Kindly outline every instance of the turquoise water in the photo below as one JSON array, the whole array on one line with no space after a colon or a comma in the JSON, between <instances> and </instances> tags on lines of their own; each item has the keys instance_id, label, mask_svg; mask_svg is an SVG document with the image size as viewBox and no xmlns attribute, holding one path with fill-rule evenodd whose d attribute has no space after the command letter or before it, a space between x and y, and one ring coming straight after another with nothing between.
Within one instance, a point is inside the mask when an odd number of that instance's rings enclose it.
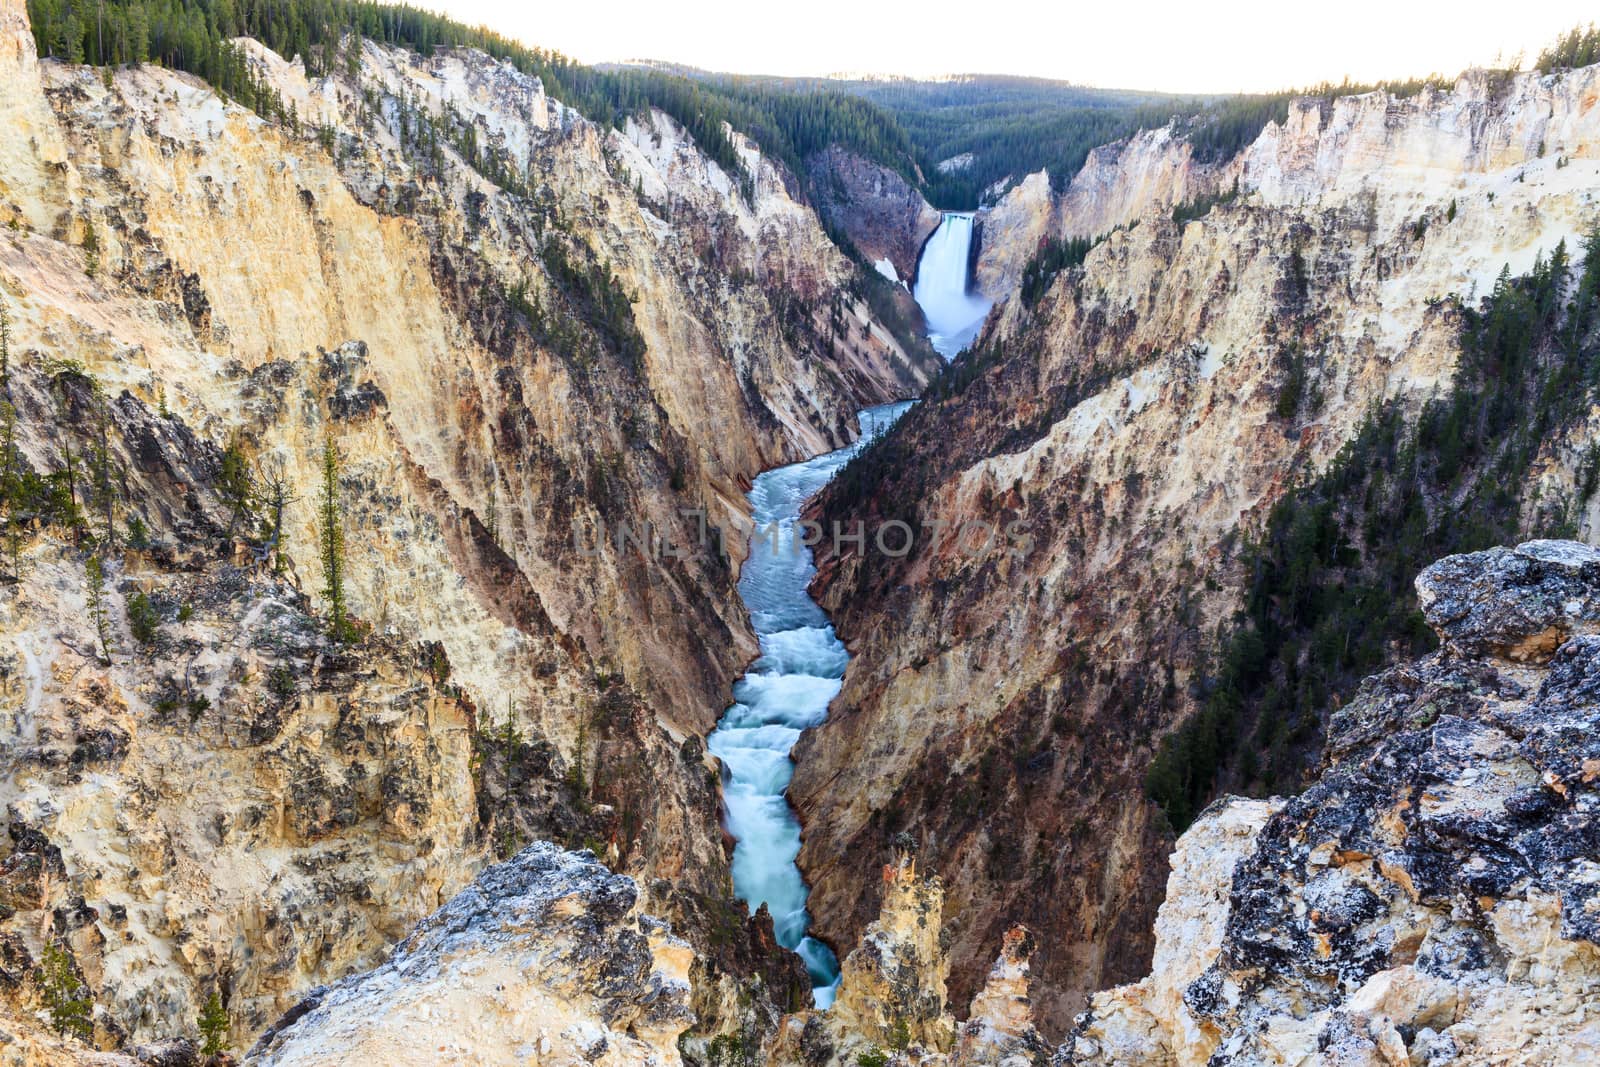
<instances>
[{"instance_id":1,"label":"turquoise water","mask_svg":"<svg viewBox=\"0 0 1600 1067\"><path fill-rule=\"evenodd\" d=\"M726 828L736 840L732 866L735 891L754 910L764 901L772 914L778 942L802 955L812 979L817 1006L831 1005L839 974L838 960L826 945L809 936L808 889L795 862L801 844L801 828L785 794L795 768L789 753L803 731L825 721L830 700L839 692L849 656L821 608L808 596L807 587L815 571L811 550L801 543L797 527L803 505L874 435L886 428L910 406L907 402L867 409L859 414L862 436L853 446L758 475L749 494L756 529L738 586L760 643L761 655L733 688L735 703L727 709L708 741L708 749L721 760Z\"/></svg>"}]
</instances>

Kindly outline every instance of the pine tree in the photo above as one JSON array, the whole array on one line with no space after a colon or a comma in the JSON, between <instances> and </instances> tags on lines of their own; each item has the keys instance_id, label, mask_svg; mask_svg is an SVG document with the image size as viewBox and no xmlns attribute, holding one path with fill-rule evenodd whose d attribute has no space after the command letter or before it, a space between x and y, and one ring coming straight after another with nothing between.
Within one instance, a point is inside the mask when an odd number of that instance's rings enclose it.
<instances>
[{"instance_id":1,"label":"pine tree","mask_svg":"<svg viewBox=\"0 0 1600 1067\"><path fill-rule=\"evenodd\" d=\"M4 300L0 298L0 395L9 400L10 396L10 354L11 334L9 317Z\"/></svg>"},{"instance_id":2,"label":"pine tree","mask_svg":"<svg viewBox=\"0 0 1600 1067\"><path fill-rule=\"evenodd\" d=\"M491 480L484 524L487 533L490 540L497 545L499 544L498 530L497 495L495 481ZM491 479L496 476L491 467Z\"/></svg>"},{"instance_id":3,"label":"pine tree","mask_svg":"<svg viewBox=\"0 0 1600 1067\"><path fill-rule=\"evenodd\" d=\"M86 221L86 227L83 245L85 256L85 267L87 275L92 278L97 275L100 265L100 244L96 228L92 219Z\"/></svg>"},{"instance_id":4,"label":"pine tree","mask_svg":"<svg viewBox=\"0 0 1600 1067\"><path fill-rule=\"evenodd\" d=\"M116 494L114 461L109 443L109 416L103 401L97 397L94 432L89 455L91 504L102 520L104 540L108 550L114 551L116 546L116 531L114 521Z\"/></svg>"},{"instance_id":5,"label":"pine tree","mask_svg":"<svg viewBox=\"0 0 1600 1067\"><path fill-rule=\"evenodd\" d=\"M12 577L21 580L20 552L22 544L23 522L19 509L22 504L21 465L16 442L16 430L17 422L15 409L8 399L0 396L0 503L4 508L3 525L4 549L9 560Z\"/></svg>"},{"instance_id":6,"label":"pine tree","mask_svg":"<svg viewBox=\"0 0 1600 1067\"><path fill-rule=\"evenodd\" d=\"M41 996L57 1034L63 1036L70 1035L86 1041L93 1037L92 1010L92 993L76 972L71 956L54 941L44 947L38 979Z\"/></svg>"},{"instance_id":7,"label":"pine tree","mask_svg":"<svg viewBox=\"0 0 1600 1067\"><path fill-rule=\"evenodd\" d=\"M147 647L155 643L159 633L160 615L146 593L139 590L127 598L126 610L130 633L139 644Z\"/></svg>"},{"instance_id":8,"label":"pine tree","mask_svg":"<svg viewBox=\"0 0 1600 1067\"><path fill-rule=\"evenodd\" d=\"M218 992L213 991L207 1000L198 1019L198 1027L202 1038L201 1055L207 1057L217 1057L228 1051L227 1035L231 1025L231 1020Z\"/></svg>"},{"instance_id":9,"label":"pine tree","mask_svg":"<svg viewBox=\"0 0 1600 1067\"><path fill-rule=\"evenodd\" d=\"M288 506L300 499L291 492L282 464L275 464L264 476L264 488L260 500L267 516L265 520L267 548L273 555L273 574L282 575L286 570L284 548L287 534L284 522L284 515Z\"/></svg>"},{"instance_id":10,"label":"pine tree","mask_svg":"<svg viewBox=\"0 0 1600 1067\"><path fill-rule=\"evenodd\" d=\"M105 664L110 665L113 652L110 620L104 602L104 588L105 574L103 562L98 554L91 554L86 563L86 572L88 583L88 602L90 617L94 623L102 657Z\"/></svg>"},{"instance_id":11,"label":"pine tree","mask_svg":"<svg viewBox=\"0 0 1600 1067\"><path fill-rule=\"evenodd\" d=\"M239 438L235 436L229 442L222 455L217 483L218 494L229 512L228 537L232 537L240 522L247 517L254 505L255 497L254 477Z\"/></svg>"},{"instance_id":12,"label":"pine tree","mask_svg":"<svg viewBox=\"0 0 1600 1067\"><path fill-rule=\"evenodd\" d=\"M322 483L318 512L319 537L324 575L324 596L328 602L330 635L337 641L344 641L350 638L350 625L347 619L344 580L344 538L339 483L339 459L336 446L330 434L325 441L323 460Z\"/></svg>"}]
</instances>

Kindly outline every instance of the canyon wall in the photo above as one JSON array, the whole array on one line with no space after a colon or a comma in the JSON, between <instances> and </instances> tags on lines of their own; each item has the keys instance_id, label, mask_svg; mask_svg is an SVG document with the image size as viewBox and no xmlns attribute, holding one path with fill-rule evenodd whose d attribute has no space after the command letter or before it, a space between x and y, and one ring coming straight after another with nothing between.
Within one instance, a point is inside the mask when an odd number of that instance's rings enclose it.
<instances>
[{"instance_id":1,"label":"canyon wall","mask_svg":"<svg viewBox=\"0 0 1600 1067\"><path fill-rule=\"evenodd\" d=\"M815 591L855 656L828 723L802 739L792 793L807 829L801 861L821 936L848 946L870 920L855 879L898 835L909 834L945 882L955 1000L974 992L1006 927L1021 921L1039 933L1035 996L1046 1031L1061 1034L1089 991L1144 973L1170 832L1141 787L1156 739L1191 708L1189 686L1218 629L1239 607L1238 546L1291 484L1326 465L1380 400L1413 406L1449 386L1460 351L1461 313L1445 296L1473 302L1490 291L1503 265L1520 274L1565 238L1569 251L1597 218L1592 191L1600 174L1600 74L1591 68L1553 77L1468 75L1451 90L1400 99L1380 93L1292 105L1286 125L1269 127L1226 171L1239 177L1238 196L1179 226L1165 203L1193 178L1186 147L1167 140L1165 164L1125 146L1100 158L1138 161L1140 172L1113 182L1087 175L1068 198L1091 230L1135 214L1029 305L1014 294L994 312L981 349L825 493L817 512L824 525L903 521L919 536L905 556L849 545L822 554ZM1298 357L1317 403L1283 405L1284 383Z\"/></svg>"},{"instance_id":2,"label":"canyon wall","mask_svg":"<svg viewBox=\"0 0 1600 1067\"><path fill-rule=\"evenodd\" d=\"M651 906L701 947L694 995L712 1016L753 973L780 1002L804 975L731 896L713 770L700 745L755 646L735 587L749 479L759 470L849 441L858 407L916 393L930 372L854 297L856 272L774 164L736 136L754 190L749 198L662 113L641 114L624 131L594 126L511 67L465 50L425 57L365 42L350 71L319 80L249 40L239 45L292 117L269 123L190 76L148 66L103 72L36 60L22 0L0 1L0 298L7 320L7 468L27 489L7 498L7 601L0 619L5 989L24 1013L40 1007L30 974L47 943L62 943L95 999L93 1041L109 1048L188 1030L210 991L224 996L237 1048L314 986L366 967L491 860L536 836L591 847L640 880ZM330 641L318 512L329 483L342 513L344 596L356 636ZM645 550L615 537L621 524L673 551ZM255 471L253 505L239 506L239 470ZM263 501L276 485L282 522Z\"/></svg>"},{"instance_id":3,"label":"canyon wall","mask_svg":"<svg viewBox=\"0 0 1600 1067\"><path fill-rule=\"evenodd\" d=\"M1158 920L1152 972L1137 983L1096 993L1063 1044L1052 1049L1035 1026L1034 932L1013 926L961 1022L949 998L944 886L899 839L878 883L860 887L879 909L844 962L835 1007L786 1014L770 1033L729 1031L709 1047L709 1062L798 1067L1022 1067L1043 1062L1067 1065L1230 1065L1580 1062L1600 1049L1600 1031L1590 1010L1600 978L1593 840L1600 751L1595 735L1600 657L1600 551L1577 542L1541 541L1441 559L1416 578L1425 619L1442 640L1438 651L1370 677L1332 719L1318 782L1295 798L1221 798L1178 840ZM379 967L314 990L267 1030L244 1059L249 1065L330 1064L359 1059L451 1063L680 1063L690 1020L692 948L642 909L639 885L584 854L538 843L491 869L418 925ZM180 1041L134 1048L132 1056L78 1056L42 1035L22 1033L24 1062L195 1064L194 1048Z\"/></svg>"},{"instance_id":4,"label":"canyon wall","mask_svg":"<svg viewBox=\"0 0 1600 1067\"><path fill-rule=\"evenodd\" d=\"M1096 238L1203 198L1253 192L1260 203L1289 206L1352 200L1399 188L1403 201L1381 206L1404 212L1428 207L1464 175L1502 172L1531 160L1580 157L1591 150L1583 129L1590 103L1571 79L1471 70L1448 90L1430 86L1404 98L1381 91L1335 98L1309 97L1291 101L1286 122L1269 124L1259 138L1230 160L1199 159L1179 122L1093 149L1061 195L1052 195L1047 173L1039 172L1013 185L983 216L985 237L975 277L985 294L1001 300L1015 289L1027 262L1046 238Z\"/></svg>"},{"instance_id":5,"label":"canyon wall","mask_svg":"<svg viewBox=\"0 0 1600 1067\"><path fill-rule=\"evenodd\" d=\"M1047 172L1033 173L1010 187L1001 199L981 214L983 238L974 271L974 284L992 299L1002 300L1016 290L1025 267L1044 242L1050 239L1099 237L1153 213L1169 213L1173 206L1227 190L1240 171L1239 159L1213 165L1197 160L1189 143L1174 125L1154 130L1145 130L1123 140L1092 149L1062 194L1054 195Z\"/></svg>"},{"instance_id":6,"label":"canyon wall","mask_svg":"<svg viewBox=\"0 0 1600 1067\"><path fill-rule=\"evenodd\" d=\"M1000 199L981 214L983 239L974 271L974 283L991 299L1002 300L1016 290L1028 262L1047 239L1096 238L1150 215L1170 212L1173 206L1225 191L1240 174L1241 160L1210 164L1196 159L1191 145L1174 125L1153 130L1144 130L1124 140L1092 149L1062 194L1054 195L1047 172L1037 172L1012 185Z\"/></svg>"},{"instance_id":7,"label":"canyon wall","mask_svg":"<svg viewBox=\"0 0 1600 1067\"><path fill-rule=\"evenodd\" d=\"M846 233L864 258L874 264L887 261L897 277L909 286L915 275L922 246L940 224L941 216L901 175L881 165L868 161L838 146L832 146L807 161L815 201L824 219Z\"/></svg>"}]
</instances>

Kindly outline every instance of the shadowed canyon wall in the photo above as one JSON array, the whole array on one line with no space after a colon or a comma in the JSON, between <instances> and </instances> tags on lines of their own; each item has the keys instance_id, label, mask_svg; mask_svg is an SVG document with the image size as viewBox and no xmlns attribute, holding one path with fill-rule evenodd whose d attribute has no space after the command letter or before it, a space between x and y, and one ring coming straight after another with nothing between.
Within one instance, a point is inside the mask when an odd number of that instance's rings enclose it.
<instances>
[{"instance_id":1,"label":"shadowed canyon wall","mask_svg":"<svg viewBox=\"0 0 1600 1067\"><path fill-rule=\"evenodd\" d=\"M815 591L855 657L828 723L800 743L793 793L807 828L802 863L820 935L848 946L871 916L857 889L859 870L905 833L945 881L955 1001L973 993L1006 926L1020 920L1041 933L1035 1001L1048 1030L1061 1034L1089 991L1144 972L1171 833L1142 788L1155 740L1193 708L1188 688L1239 604L1241 546L1286 489L1331 460L1380 400L1414 408L1450 385L1460 351L1461 317L1449 294L1474 302L1491 291L1503 265L1516 275L1593 225L1600 101L1592 68L1560 76L1465 76L1454 88L1401 99L1381 93L1296 104L1231 163L1203 172L1191 162L1189 145L1161 130L1097 152L1058 202L1040 178L1023 183L987 219L979 278L1011 278L1045 235L1109 233L1080 266L1061 271L1031 306L1012 289L976 352L824 494L817 513L825 525L903 521L922 534L905 557L851 547L822 560ZM1195 221L1173 222L1173 205L1238 181L1238 192ZM1285 381L1298 364L1317 402L1284 406ZM983 552L984 527L962 539L964 521L1027 532Z\"/></svg>"}]
</instances>

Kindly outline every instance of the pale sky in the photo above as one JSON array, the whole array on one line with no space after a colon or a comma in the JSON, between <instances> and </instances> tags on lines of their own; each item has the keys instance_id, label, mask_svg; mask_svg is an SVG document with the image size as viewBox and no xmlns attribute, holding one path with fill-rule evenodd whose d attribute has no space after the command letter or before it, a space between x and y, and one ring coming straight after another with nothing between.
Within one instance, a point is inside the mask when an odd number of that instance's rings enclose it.
<instances>
[{"instance_id":1,"label":"pale sky","mask_svg":"<svg viewBox=\"0 0 1600 1067\"><path fill-rule=\"evenodd\" d=\"M1042 76L1106 87L1201 93L1272 90L1344 79L1364 81L1438 73L1453 74L1525 51L1529 63L1558 33L1600 17L1593 4L1570 0L1462 0L1411 4L1400 0L1342 0L1222 3L1217 0L1058 2L1015 0L930 0L917 4L862 0L791 0L782 4L749 0L557 0L420 0L424 5L537 46L555 49L588 63L653 58L720 71L790 75L873 73L926 77L952 73L1007 73Z\"/></svg>"}]
</instances>

